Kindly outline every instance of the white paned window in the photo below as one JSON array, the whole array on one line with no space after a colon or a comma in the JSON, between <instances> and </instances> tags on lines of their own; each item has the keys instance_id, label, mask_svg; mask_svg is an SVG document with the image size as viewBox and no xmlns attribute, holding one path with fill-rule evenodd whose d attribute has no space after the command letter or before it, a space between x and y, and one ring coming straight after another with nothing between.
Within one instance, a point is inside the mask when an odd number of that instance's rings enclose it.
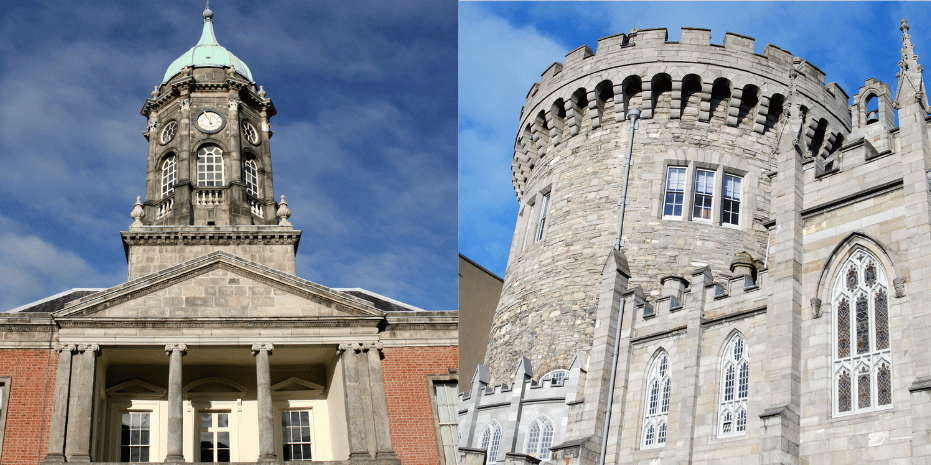
<instances>
[{"instance_id":1,"label":"white paned window","mask_svg":"<svg viewBox=\"0 0 931 465\"><path fill-rule=\"evenodd\" d=\"M696 170L695 185L692 218L697 221L711 221L712 217L712 208L714 189L714 171Z\"/></svg>"},{"instance_id":2,"label":"white paned window","mask_svg":"<svg viewBox=\"0 0 931 465\"><path fill-rule=\"evenodd\" d=\"M667 421L671 391L671 382L668 358L666 352L660 352L655 358L647 373L647 396L645 407L641 445L643 449L660 447L664 446L666 441Z\"/></svg>"},{"instance_id":3,"label":"white paned window","mask_svg":"<svg viewBox=\"0 0 931 465\"><path fill-rule=\"evenodd\" d=\"M740 334L736 334L727 342L722 359L722 366L721 396L719 412L719 424L718 433L719 437L725 437L745 434L746 429L747 415L747 402L749 386L749 363L745 341Z\"/></svg>"},{"instance_id":4,"label":"white paned window","mask_svg":"<svg viewBox=\"0 0 931 465\"><path fill-rule=\"evenodd\" d=\"M254 197L258 197L257 169L255 161L250 158L243 163L243 176L248 194Z\"/></svg>"},{"instance_id":5,"label":"white paned window","mask_svg":"<svg viewBox=\"0 0 931 465\"><path fill-rule=\"evenodd\" d=\"M230 434L231 435L229 416L229 412L200 412L199 449L200 453L199 457L201 462L221 462L226 463L230 462L231 456Z\"/></svg>"},{"instance_id":6,"label":"white paned window","mask_svg":"<svg viewBox=\"0 0 931 465\"><path fill-rule=\"evenodd\" d=\"M723 185L722 214L721 222L725 225L730 225L739 226L739 221L741 194L741 186L742 178L728 174L724 174Z\"/></svg>"},{"instance_id":7,"label":"white paned window","mask_svg":"<svg viewBox=\"0 0 931 465\"><path fill-rule=\"evenodd\" d=\"M664 218L682 218L682 212L686 178L686 169L683 167L669 167L667 174L665 194L665 199L663 215Z\"/></svg>"},{"instance_id":8,"label":"white paned window","mask_svg":"<svg viewBox=\"0 0 931 465\"><path fill-rule=\"evenodd\" d=\"M312 461L312 436L311 432L312 420L312 412L308 410L281 411L282 429L281 428L282 437L282 458L286 461Z\"/></svg>"},{"instance_id":9,"label":"white paned window","mask_svg":"<svg viewBox=\"0 0 931 465\"><path fill-rule=\"evenodd\" d=\"M522 250L526 248L529 238L531 234L530 228L532 227L532 220L534 208L534 204L528 204L525 208L526 216L527 214L525 231L523 244L522 246Z\"/></svg>"},{"instance_id":10,"label":"white paned window","mask_svg":"<svg viewBox=\"0 0 931 465\"><path fill-rule=\"evenodd\" d=\"M197 185L203 187L218 187L223 185L224 181L224 173L222 152L220 148L216 146L205 146L198 149L197 160Z\"/></svg>"},{"instance_id":11,"label":"white paned window","mask_svg":"<svg viewBox=\"0 0 931 465\"><path fill-rule=\"evenodd\" d=\"M167 197L173 193L175 184L177 179L177 166L175 156L167 157L162 164L161 171L161 198Z\"/></svg>"},{"instance_id":12,"label":"white paned window","mask_svg":"<svg viewBox=\"0 0 931 465\"><path fill-rule=\"evenodd\" d=\"M542 377L541 378L541 382L545 380L550 379L552 385L563 385L565 381L569 376L569 371L564 369L557 369L549 372Z\"/></svg>"},{"instance_id":13,"label":"white paned window","mask_svg":"<svg viewBox=\"0 0 931 465\"><path fill-rule=\"evenodd\" d=\"M878 259L862 248L854 252L844 264L834 282L832 302L835 309L833 385L834 389L834 411L836 415L845 415L893 407L888 299L888 290L885 272Z\"/></svg>"},{"instance_id":14,"label":"white paned window","mask_svg":"<svg viewBox=\"0 0 931 465\"><path fill-rule=\"evenodd\" d=\"M539 241L542 239L547 212L548 202L550 197L549 192L543 196L540 214L540 217L535 237L535 241Z\"/></svg>"},{"instance_id":15,"label":"white paned window","mask_svg":"<svg viewBox=\"0 0 931 465\"><path fill-rule=\"evenodd\" d=\"M498 451L501 437L501 426L495 421L491 421L483 430L480 449L485 450L486 452L486 464L493 464L497 462Z\"/></svg>"},{"instance_id":16,"label":"white paned window","mask_svg":"<svg viewBox=\"0 0 931 465\"><path fill-rule=\"evenodd\" d=\"M458 399L457 392L458 384L455 382L437 382L433 384L435 391L436 410L438 419L439 433L443 449L441 452L445 458L445 464L449 465L453 465L457 463L458 435L457 410Z\"/></svg>"},{"instance_id":17,"label":"white paned window","mask_svg":"<svg viewBox=\"0 0 931 465\"><path fill-rule=\"evenodd\" d=\"M543 461L551 460L551 453L550 448L553 444L554 428L553 422L545 415L541 415L530 424L525 453Z\"/></svg>"},{"instance_id":18,"label":"white paned window","mask_svg":"<svg viewBox=\"0 0 931 465\"><path fill-rule=\"evenodd\" d=\"M126 463L141 463L150 461L151 434L151 412L127 412L122 414L121 436L120 449L120 461Z\"/></svg>"}]
</instances>

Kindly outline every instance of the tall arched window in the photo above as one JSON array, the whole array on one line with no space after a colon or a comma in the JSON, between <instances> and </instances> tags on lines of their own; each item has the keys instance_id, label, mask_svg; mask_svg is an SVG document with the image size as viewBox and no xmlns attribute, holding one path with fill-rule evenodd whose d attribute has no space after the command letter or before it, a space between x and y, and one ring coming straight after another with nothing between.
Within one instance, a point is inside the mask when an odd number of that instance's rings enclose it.
<instances>
[{"instance_id":1,"label":"tall arched window","mask_svg":"<svg viewBox=\"0 0 931 465\"><path fill-rule=\"evenodd\" d=\"M666 441L667 427L667 421L671 390L671 382L668 357L665 351L661 351L654 359L647 374L648 381L646 385L647 393L644 416L642 438L641 444L644 449L664 446Z\"/></svg>"},{"instance_id":2,"label":"tall arched window","mask_svg":"<svg viewBox=\"0 0 931 465\"><path fill-rule=\"evenodd\" d=\"M834 284L832 301L835 312L834 364L833 368L834 410L838 416L892 407L891 355L889 329L888 290L885 272L878 259L864 249L858 249L853 253L840 270Z\"/></svg>"},{"instance_id":3,"label":"tall arched window","mask_svg":"<svg viewBox=\"0 0 931 465\"><path fill-rule=\"evenodd\" d=\"M224 173L222 151L218 146L203 146L198 150L197 159L197 185L203 187L222 186L224 182Z\"/></svg>"},{"instance_id":4,"label":"tall arched window","mask_svg":"<svg viewBox=\"0 0 931 465\"><path fill-rule=\"evenodd\" d=\"M749 381L749 362L745 342L742 336L738 332L726 344L722 359L721 398L719 412L719 425L718 436L724 437L744 434L746 430L747 416L747 404Z\"/></svg>"},{"instance_id":5,"label":"tall arched window","mask_svg":"<svg viewBox=\"0 0 931 465\"><path fill-rule=\"evenodd\" d=\"M247 193L254 197L258 197L257 169L255 161L251 159L247 159L243 164L243 177L246 187Z\"/></svg>"},{"instance_id":6,"label":"tall arched window","mask_svg":"<svg viewBox=\"0 0 931 465\"><path fill-rule=\"evenodd\" d=\"M172 194L174 190L174 185L177 179L177 166L174 156L169 156L163 161L161 169L161 198L164 198Z\"/></svg>"},{"instance_id":7,"label":"tall arched window","mask_svg":"<svg viewBox=\"0 0 931 465\"><path fill-rule=\"evenodd\" d=\"M485 450L486 452L486 464L492 464L496 463L501 436L501 427L496 421L492 420L483 430L480 449Z\"/></svg>"},{"instance_id":8,"label":"tall arched window","mask_svg":"<svg viewBox=\"0 0 931 465\"><path fill-rule=\"evenodd\" d=\"M543 414L530 424L528 436L525 451L526 454L537 458L543 461L551 460L551 454L550 447L552 446L554 434L554 426L552 421Z\"/></svg>"}]
</instances>

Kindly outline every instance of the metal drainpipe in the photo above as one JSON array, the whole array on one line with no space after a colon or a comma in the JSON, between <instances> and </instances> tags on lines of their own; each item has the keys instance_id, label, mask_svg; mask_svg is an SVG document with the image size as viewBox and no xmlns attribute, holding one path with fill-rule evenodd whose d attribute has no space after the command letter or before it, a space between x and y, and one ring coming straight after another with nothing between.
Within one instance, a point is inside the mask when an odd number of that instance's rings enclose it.
<instances>
[{"instance_id":1,"label":"metal drainpipe","mask_svg":"<svg viewBox=\"0 0 931 465\"><path fill-rule=\"evenodd\" d=\"M606 453L613 403L617 367L619 355L619 347L623 317L626 305L626 298L621 303L621 307L618 315L611 370L609 382L609 395L603 433L599 465L605 465ZM620 250L623 223L629 179L629 175L632 158L632 143L637 119L641 113L639 109L630 109L627 116L630 121L630 133L624 181L623 195L619 203L620 208L617 237L615 243L615 250Z\"/></svg>"}]
</instances>

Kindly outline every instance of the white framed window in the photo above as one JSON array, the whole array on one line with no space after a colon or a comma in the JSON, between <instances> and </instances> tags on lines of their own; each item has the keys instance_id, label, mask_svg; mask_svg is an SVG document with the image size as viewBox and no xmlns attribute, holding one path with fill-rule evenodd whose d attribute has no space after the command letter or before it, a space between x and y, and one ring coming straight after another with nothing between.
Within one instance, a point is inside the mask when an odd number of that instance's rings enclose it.
<instances>
[{"instance_id":1,"label":"white framed window","mask_svg":"<svg viewBox=\"0 0 931 465\"><path fill-rule=\"evenodd\" d=\"M497 462L497 458L501 437L501 426L495 421L493 420L483 428L480 450L481 449L486 451L486 464L493 464Z\"/></svg>"},{"instance_id":2,"label":"white framed window","mask_svg":"<svg viewBox=\"0 0 931 465\"><path fill-rule=\"evenodd\" d=\"M667 173L665 195L663 215L664 218L681 218L684 198L686 177L686 167L669 167Z\"/></svg>"},{"instance_id":3,"label":"white framed window","mask_svg":"<svg viewBox=\"0 0 931 465\"><path fill-rule=\"evenodd\" d=\"M433 390L434 415L436 432L438 438L439 452L442 459L441 463L447 465L455 465L457 461L456 454L458 447L458 424L457 420L458 388L458 381L453 379L445 380L430 380Z\"/></svg>"},{"instance_id":4,"label":"white framed window","mask_svg":"<svg viewBox=\"0 0 931 465\"><path fill-rule=\"evenodd\" d=\"M559 369L548 372L540 379L541 382L548 379L551 380L551 385L563 385L565 381L569 378L569 371L565 369Z\"/></svg>"},{"instance_id":5,"label":"white framed window","mask_svg":"<svg viewBox=\"0 0 931 465\"><path fill-rule=\"evenodd\" d=\"M749 385L749 362L744 338L738 333L731 337L725 346L724 352L722 356L721 398L718 418L719 422L718 437L727 437L745 434L747 421L747 404Z\"/></svg>"},{"instance_id":6,"label":"white framed window","mask_svg":"<svg viewBox=\"0 0 931 465\"><path fill-rule=\"evenodd\" d=\"M547 193L543 195L541 208L540 213L540 218L538 224L537 230L535 236L535 242L542 240L546 217L549 198L551 194Z\"/></svg>"},{"instance_id":7,"label":"white framed window","mask_svg":"<svg viewBox=\"0 0 931 465\"><path fill-rule=\"evenodd\" d=\"M197 185L203 187L218 187L223 185L224 181L224 172L222 150L216 146L205 146L198 149L197 160Z\"/></svg>"},{"instance_id":8,"label":"white framed window","mask_svg":"<svg viewBox=\"0 0 931 465\"><path fill-rule=\"evenodd\" d=\"M642 433L641 449L663 447L666 442L668 413L671 393L671 380L667 353L661 350L655 357L647 373L647 398L645 404Z\"/></svg>"},{"instance_id":9,"label":"white framed window","mask_svg":"<svg viewBox=\"0 0 931 465\"><path fill-rule=\"evenodd\" d=\"M312 432L313 418L311 409L304 410L299 410L281 411L281 418L282 459L286 461L312 461Z\"/></svg>"},{"instance_id":10,"label":"white framed window","mask_svg":"<svg viewBox=\"0 0 931 465\"><path fill-rule=\"evenodd\" d=\"M893 404L892 394L891 355L889 328L888 290L885 272L880 262L870 253L863 249L857 249L846 261L835 279L832 301L835 309L833 385L834 389L834 414L839 416L890 408Z\"/></svg>"},{"instance_id":11,"label":"white framed window","mask_svg":"<svg viewBox=\"0 0 931 465\"><path fill-rule=\"evenodd\" d=\"M532 226L534 207L534 203L529 203L525 208L525 212L527 216L526 220L526 224L523 243L521 249L522 250L526 249L531 233L530 229Z\"/></svg>"},{"instance_id":12,"label":"white framed window","mask_svg":"<svg viewBox=\"0 0 931 465\"><path fill-rule=\"evenodd\" d=\"M710 222L712 219L712 210L714 190L714 178L715 172L706 170L696 170L694 189L692 219L696 221L705 221Z\"/></svg>"},{"instance_id":13,"label":"white framed window","mask_svg":"<svg viewBox=\"0 0 931 465\"><path fill-rule=\"evenodd\" d=\"M167 197L173 193L175 184L177 179L177 166L175 156L170 156L163 161L161 169L161 198Z\"/></svg>"},{"instance_id":14,"label":"white framed window","mask_svg":"<svg viewBox=\"0 0 931 465\"><path fill-rule=\"evenodd\" d=\"M150 462L152 439L152 412L133 412L125 412L121 414L120 453L120 461L126 463L137 463Z\"/></svg>"},{"instance_id":15,"label":"white framed window","mask_svg":"<svg viewBox=\"0 0 931 465\"><path fill-rule=\"evenodd\" d=\"M525 448L525 453L546 462L551 459L551 453L550 448L553 444L554 430L553 422L546 415L541 415L530 424L528 431L529 431Z\"/></svg>"},{"instance_id":16,"label":"white framed window","mask_svg":"<svg viewBox=\"0 0 931 465\"><path fill-rule=\"evenodd\" d=\"M204 462L216 462L227 463L231 461L231 443L230 412L216 411L201 411L199 414L199 461Z\"/></svg>"},{"instance_id":17,"label":"white framed window","mask_svg":"<svg viewBox=\"0 0 931 465\"><path fill-rule=\"evenodd\" d=\"M3 437L4 439L10 393L11 381L11 377L5 376L0 376L0 457L2 457Z\"/></svg>"},{"instance_id":18,"label":"white framed window","mask_svg":"<svg viewBox=\"0 0 931 465\"><path fill-rule=\"evenodd\" d=\"M725 173L723 179L723 187L722 214L721 221L723 225L739 226L741 198L742 193L741 189L742 179L741 177Z\"/></svg>"},{"instance_id":19,"label":"white framed window","mask_svg":"<svg viewBox=\"0 0 931 465\"><path fill-rule=\"evenodd\" d=\"M258 197L258 193L257 170L255 161L251 159L247 159L243 164L243 176L246 188L248 194L254 197Z\"/></svg>"}]
</instances>

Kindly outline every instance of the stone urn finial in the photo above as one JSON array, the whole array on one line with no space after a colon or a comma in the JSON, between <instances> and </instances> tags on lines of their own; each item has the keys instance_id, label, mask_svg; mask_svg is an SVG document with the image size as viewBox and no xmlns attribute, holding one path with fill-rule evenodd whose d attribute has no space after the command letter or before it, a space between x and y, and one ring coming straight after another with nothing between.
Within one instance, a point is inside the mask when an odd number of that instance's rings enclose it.
<instances>
[{"instance_id":1,"label":"stone urn finial","mask_svg":"<svg viewBox=\"0 0 931 465\"><path fill-rule=\"evenodd\" d=\"M153 99L157 98L159 94L159 88L158 86L154 86L154 89L151 94Z\"/></svg>"},{"instance_id":2,"label":"stone urn finial","mask_svg":"<svg viewBox=\"0 0 931 465\"><path fill-rule=\"evenodd\" d=\"M279 225L282 226L293 226L287 219L291 216L291 212L285 199L285 195L281 195L281 200L276 215L280 220Z\"/></svg>"},{"instance_id":3,"label":"stone urn finial","mask_svg":"<svg viewBox=\"0 0 931 465\"><path fill-rule=\"evenodd\" d=\"M264 90L263 86L260 85L259 91L257 94L260 98L264 99L267 94L266 93Z\"/></svg>"},{"instance_id":4,"label":"stone urn finial","mask_svg":"<svg viewBox=\"0 0 931 465\"><path fill-rule=\"evenodd\" d=\"M143 226L141 220L145 215L144 211L142 207L141 196L137 196L137 199L134 207L131 213L131 217L135 220L131 225L131 227L136 227Z\"/></svg>"}]
</instances>

